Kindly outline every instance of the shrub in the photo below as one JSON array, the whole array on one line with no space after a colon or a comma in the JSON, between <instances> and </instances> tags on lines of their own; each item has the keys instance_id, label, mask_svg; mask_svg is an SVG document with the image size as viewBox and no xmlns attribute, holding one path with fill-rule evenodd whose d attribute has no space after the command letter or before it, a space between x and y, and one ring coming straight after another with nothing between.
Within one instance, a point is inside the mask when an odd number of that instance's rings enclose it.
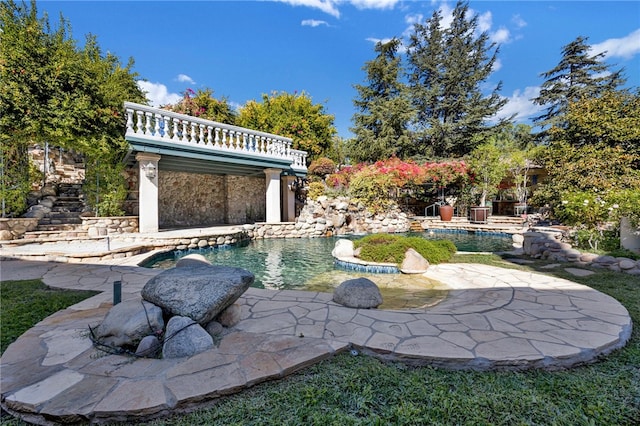
<instances>
[{"instance_id":1,"label":"shrub","mask_svg":"<svg viewBox=\"0 0 640 426\"><path fill-rule=\"evenodd\" d=\"M323 178L327 175L335 172L336 166L335 162L328 158L322 157L311 162L308 169L309 174L318 176Z\"/></svg>"},{"instance_id":2,"label":"shrub","mask_svg":"<svg viewBox=\"0 0 640 426\"><path fill-rule=\"evenodd\" d=\"M308 188L307 197L314 200L321 196L325 194L325 187L323 183L321 182L311 182Z\"/></svg>"},{"instance_id":3,"label":"shrub","mask_svg":"<svg viewBox=\"0 0 640 426\"><path fill-rule=\"evenodd\" d=\"M360 258L367 261L401 264L404 259L404 255L409 248L413 248L432 264L447 262L457 250L454 244L448 240L429 240L419 237L409 237L397 235L385 234L372 234L354 242L354 247L361 248Z\"/></svg>"}]
</instances>

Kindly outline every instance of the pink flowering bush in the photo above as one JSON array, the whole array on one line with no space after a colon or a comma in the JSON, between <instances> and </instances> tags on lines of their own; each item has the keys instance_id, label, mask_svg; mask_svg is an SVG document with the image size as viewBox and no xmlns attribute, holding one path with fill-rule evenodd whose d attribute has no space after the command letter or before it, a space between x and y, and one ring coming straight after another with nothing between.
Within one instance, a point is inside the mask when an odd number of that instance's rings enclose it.
<instances>
[{"instance_id":1,"label":"pink flowering bush","mask_svg":"<svg viewBox=\"0 0 640 426\"><path fill-rule=\"evenodd\" d=\"M346 167L328 176L326 182L329 187L336 189L346 189L355 200L363 202L373 211L380 211L390 206L397 198L400 189L408 189L427 184L431 184L437 188L443 188L455 185L461 185L470 180L469 169L464 161L456 161L419 164L414 161L403 161L395 157L371 164L362 163L352 167Z\"/></svg>"}]
</instances>

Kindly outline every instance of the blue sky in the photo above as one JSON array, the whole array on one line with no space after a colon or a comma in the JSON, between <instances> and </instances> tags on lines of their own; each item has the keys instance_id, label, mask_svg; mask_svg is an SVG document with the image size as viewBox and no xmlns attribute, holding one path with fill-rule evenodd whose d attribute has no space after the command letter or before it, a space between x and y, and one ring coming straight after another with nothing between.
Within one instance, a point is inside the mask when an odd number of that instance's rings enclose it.
<instances>
[{"instance_id":1,"label":"blue sky","mask_svg":"<svg viewBox=\"0 0 640 426\"><path fill-rule=\"evenodd\" d=\"M407 40L414 22L427 20L436 8L441 9L446 19L456 4L451 1L352 0L196 1L42 1L37 2L38 11L48 13L51 24L56 27L60 13L71 23L73 37L81 44L88 33L96 35L101 48L118 56L125 65L131 56L135 61L134 69L144 81L142 85L153 105L176 102L186 89L211 88L216 97L226 97L232 105L240 105L274 91L305 92L317 103L323 104L327 113L334 115L339 136L349 138L357 92L352 86L365 83L364 64L375 57L374 46L377 41L396 37ZM606 63L612 64L614 69L624 67L628 87L640 87L640 1L470 1L470 10L479 15L481 27L500 45L497 67L489 82L490 87L502 81L501 95L510 100L501 115L518 114L517 121L527 123L539 110L529 100L536 96L543 81L540 74L556 66L560 60L562 47L581 35L587 37L594 53L607 50Z\"/></svg>"}]
</instances>

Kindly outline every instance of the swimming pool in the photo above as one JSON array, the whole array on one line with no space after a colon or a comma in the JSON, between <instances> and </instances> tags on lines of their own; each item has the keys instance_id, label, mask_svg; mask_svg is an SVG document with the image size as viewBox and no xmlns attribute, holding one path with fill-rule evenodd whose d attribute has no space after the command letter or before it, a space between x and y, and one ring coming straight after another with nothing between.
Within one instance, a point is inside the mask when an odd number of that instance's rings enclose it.
<instances>
[{"instance_id":1,"label":"swimming pool","mask_svg":"<svg viewBox=\"0 0 640 426\"><path fill-rule=\"evenodd\" d=\"M268 239L254 240L245 245L224 248L184 251L173 251L153 260L147 267L165 269L173 267L178 259L190 253L201 253L213 264L241 267L250 271L255 275L254 287L278 290L293 289L331 292L344 280L359 277L367 277L379 285L385 301L382 308L416 307L435 303L446 296L446 285L420 277L398 274L371 274L341 270L334 267L334 261L331 252L338 237L329 238L295 239ZM439 239L446 238L452 240L461 251L494 251L509 250L511 246L511 237L503 235L476 235L457 232L459 233L445 233L423 234L426 238Z\"/></svg>"}]
</instances>

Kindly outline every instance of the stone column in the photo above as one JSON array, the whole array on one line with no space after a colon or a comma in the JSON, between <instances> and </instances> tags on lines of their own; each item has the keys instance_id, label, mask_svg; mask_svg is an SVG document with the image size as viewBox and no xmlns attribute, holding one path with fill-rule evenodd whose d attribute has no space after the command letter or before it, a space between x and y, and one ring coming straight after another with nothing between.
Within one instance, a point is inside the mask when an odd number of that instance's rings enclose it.
<instances>
[{"instance_id":1,"label":"stone column","mask_svg":"<svg viewBox=\"0 0 640 426\"><path fill-rule=\"evenodd\" d=\"M136 156L139 166L139 233L156 232L159 230L158 211L158 162L162 156L149 153L138 153Z\"/></svg>"},{"instance_id":2,"label":"stone column","mask_svg":"<svg viewBox=\"0 0 640 426\"><path fill-rule=\"evenodd\" d=\"M287 222L291 222L295 221L295 189L293 188L293 184L297 178L294 176L284 176L283 179L282 192L283 190L283 221Z\"/></svg>"},{"instance_id":3,"label":"stone column","mask_svg":"<svg viewBox=\"0 0 640 426\"><path fill-rule=\"evenodd\" d=\"M269 168L264 170L266 177L266 223L279 223L281 220L281 214L280 179L281 169Z\"/></svg>"}]
</instances>

